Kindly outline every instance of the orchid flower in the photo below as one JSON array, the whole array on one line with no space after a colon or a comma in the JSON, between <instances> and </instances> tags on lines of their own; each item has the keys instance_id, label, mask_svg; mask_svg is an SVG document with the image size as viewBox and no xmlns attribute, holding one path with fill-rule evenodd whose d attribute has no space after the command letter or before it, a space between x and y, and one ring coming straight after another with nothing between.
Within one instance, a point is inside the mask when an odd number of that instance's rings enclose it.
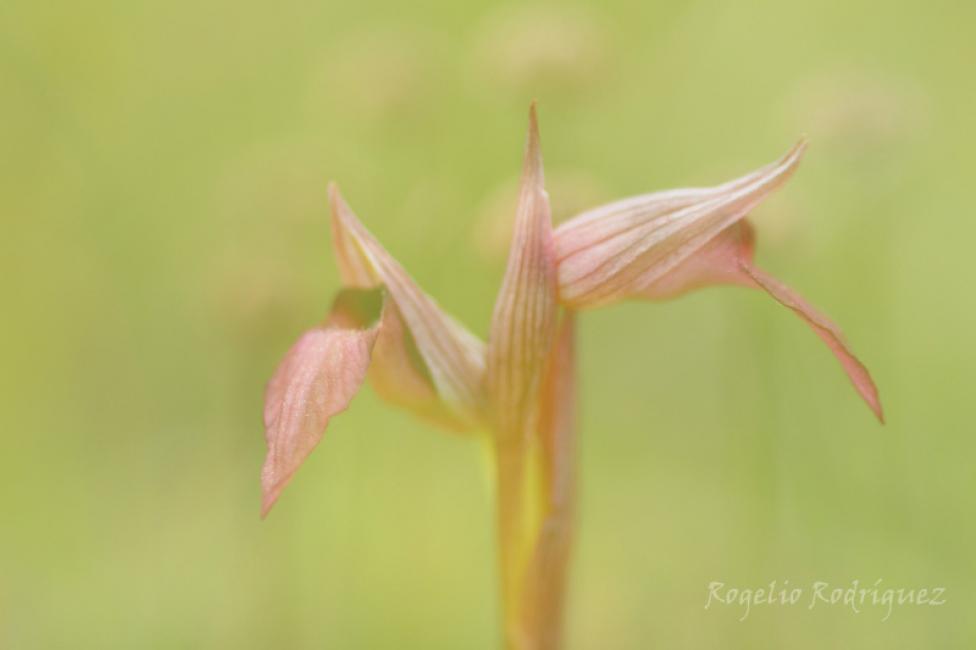
<instances>
[{"instance_id":1,"label":"orchid flower","mask_svg":"<svg viewBox=\"0 0 976 650\"><path fill-rule=\"evenodd\" d=\"M262 473L264 517L300 466L319 442L330 419L347 407L368 376L379 396L443 428L487 437L493 450L505 647L509 650L557 650L561 645L561 621L573 527L575 478L575 313L626 299L669 299L703 286L722 284L759 288L800 316L829 347L863 399L883 422L877 390L866 368L854 356L838 328L798 295L754 264L754 234L744 217L794 173L806 146L802 140L779 160L731 182L709 188L683 189L641 195L592 209L553 229L544 178L536 114L533 104L508 263L485 344L441 308L364 227L334 185L329 186L334 249L343 285L325 321L303 334L286 355L267 386L264 415L267 454Z\"/></svg>"}]
</instances>

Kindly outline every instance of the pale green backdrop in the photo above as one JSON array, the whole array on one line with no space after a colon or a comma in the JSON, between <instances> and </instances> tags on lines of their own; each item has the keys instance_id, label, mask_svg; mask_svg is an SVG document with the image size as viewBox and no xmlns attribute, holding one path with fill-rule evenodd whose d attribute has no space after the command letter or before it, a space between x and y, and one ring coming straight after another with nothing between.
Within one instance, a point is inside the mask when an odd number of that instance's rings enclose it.
<instances>
[{"instance_id":1,"label":"pale green backdrop","mask_svg":"<svg viewBox=\"0 0 976 650\"><path fill-rule=\"evenodd\" d=\"M602 2L589 5L464 2L177 2L4 0L0 16L0 648L424 648L498 648L492 525L485 460L479 443L438 433L385 406L367 389L339 419L267 522L258 519L262 386L290 342L324 314L339 280L330 256L325 185L336 178L360 216L431 294L483 336L502 271L529 100L538 98L548 182L557 219L605 200L669 186L718 183L776 158L805 132L812 144L795 179L757 212L760 261L842 324L881 388L890 424L877 426L821 343L791 314L757 292L715 288L666 304L625 304L582 318L581 518L568 623L570 650L668 648L966 648L976 646L973 401L976 317L973 287L976 9L964 2ZM756 588L772 580L849 586L853 579L898 588L946 587L945 606L880 608L756 607L744 622L740 607L704 607L709 581Z\"/></svg>"}]
</instances>

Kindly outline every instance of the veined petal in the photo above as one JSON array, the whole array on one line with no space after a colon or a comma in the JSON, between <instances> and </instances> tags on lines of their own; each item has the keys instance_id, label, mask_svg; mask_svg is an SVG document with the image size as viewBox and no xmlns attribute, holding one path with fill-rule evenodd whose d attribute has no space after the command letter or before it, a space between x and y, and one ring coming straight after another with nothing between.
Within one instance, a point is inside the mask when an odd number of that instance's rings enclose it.
<instances>
[{"instance_id":1,"label":"veined petal","mask_svg":"<svg viewBox=\"0 0 976 650\"><path fill-rule=\"evenodd\" d=\"M882 423L884 419L878 391L867 369L857 358L847 343L839 327L818 311L794 291L755 265L753 261L755 238L753 229L747 221L741 221L720 234L694 255L642 291L641 297L656 300L672 298L697 288L710 285L727 284L760 288L801 317L827 345L838 360L857 391Z\"/></svg>"},{"instance_id":2,"label":"veined petal","mask_svg":"<svg viewBox=\"0 0 976 650\"><path fill-rule=\"evenodd\" d=\"M544 188L544 180L536 114L534 103L530 110L530 121L513 236L504 280L494 308L487 353L487 383L498 434L503 437L526 435L528 420L534 407L546 356L554 336L557 309L556 272L549 200Z\"/></svg>"},{"instance_id":3,"label":"veined petal","mask_svg":"<svg viewBox=\"0 0 976 650\"><path fill-rule=\"evenodd\" d=\"M341 196L334 183L329 188L333 219L334 243L343 280L355 287L384 287L397 310L384 317L391 328L385 326L378 345L392 355L377 356L376 363L380 366L374 374L381 382L380 393L402 406L420 400L424 405L420 410L427 416L440 420L440 415L433 415L434 404L420 383L428 382L430 388L448 409L455 423L474 423L482 417L484 406L483 386L485 349L481 341L441 309L435 301L421 290L403 268L361 223ZM393 396L398 372L408 388L406 396ZM420 359L407 357L413 349ZM401 332L395 341L393 331Z\"/></svg>"},{"instance_id":4,"label":"veined petal","mask_svg":"<svg viewBox=\"0 0 976 650\"><path fill-rule=\"evenodd\" d=\"M271 381L266 394L265 423L268 452L262 474L264 493L263 514L267 513L299 466L318 443L330 418L346 408L368 373L378 393L383 398L455 431L469 430L483 419L484 344L439 308L416 284L355 217L334 186L329 186L333 214L333 242L342 279L348 288L338 296L327 323L306 333L287 354Z\"/></svg>"},{"instance_id":5,"label":"veined petal","mask_svg":"<svg viewBox=\"0 0 976 650\"><path fill-rule=\"evenodd\" d=\"M370 361L371 350L377 334L377 326L360 327L361 317L340 293L327 323L308 331L293 345L275 372L266 389L264 414L265 436L268 450L262 472L263 503L261 515L265 517L299 467L320 441L330 418L346 408L363 383Z\"/></svg>"},{"instance_id":6,"label":"veined petal","mask_svg":"<svg viewBox=\"0 0 976 650\"><path fill-rule=\"evenodd\" d=\"M755 241L754 229L748 221L743 220L734 224L711 240L694 254L682 262L669 272L641 290L637 297L653 300L663 300L673 298L703 287L722 284L754 286L750 278L744 274L741 266L742 260L752 260Z\"/></svg>"},{"instance_id":7,"label":"veined petal","mask_svg":"<svg viewBox=\"0 0 976 650\"><path fill-rule=\"evenodd\" d=\"M697 188L659 192L623 200L589 211L560 225L555 234L560 299L563 304L576 309L599 306L636 296L693 255L719 234L744 217L771 192L785 182L795 170L805 148L802 140L777 162L731 182L711 188Z\"/></svg>"},{"instance_id":8,"label":"veined petal","mask_svg":"<svg viewBox=\"0 0 976 650\"><path fill-rule=\"evenodd\" d=\"M556 291L556 272L549 202L545 191L535 105L530 110L530 121L514 228L507 268L494 310L488 343L486 376L495 436L499 551L507 647L518 648L528 647L530 630L525 627L520 610L527 556L532 552L531 504L528 499L530 484L527 476L541 381L555 332L557 304Z\"/></svg>"}]
</instances>

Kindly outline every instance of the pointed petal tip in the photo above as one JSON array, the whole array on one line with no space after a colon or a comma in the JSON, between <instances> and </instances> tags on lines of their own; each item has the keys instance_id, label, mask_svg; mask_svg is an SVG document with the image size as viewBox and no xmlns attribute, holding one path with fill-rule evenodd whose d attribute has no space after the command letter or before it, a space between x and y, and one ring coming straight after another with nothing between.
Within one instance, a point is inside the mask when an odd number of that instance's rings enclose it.
<instances>
[{"instance_id":1,"label":"pointed petal tip","mask_svg":"<svg viewBox=\"0 0 976 650\"><path fill-rule=\"evenodd\" d=\"M328 185L328 194L330 209L332 217L335 222L342 222L344 228L348 228L349 221L358 222L358 218L356 217L335 181L330 181Z\"/></svg>"},{"instance_id":2,"label":"pointed petal tip","mask_svg":"<svg viewBox=\"0 0 976 650\"><path fill-rule=\"evenodd\" d=\"M867 373L868 381L862 385L855 384L855 388L877 419L880 425L886 425L885 416L881 402L879 392L873 380L865 367L865 373Z\"/></svg>"},{"instance_id":3,"label":"pointed petal tip","mask_svg":"<svg viewBox=\"0 0 976 650\"><path fill-rule=\"evenodd\" d=\"M873 413L881 425L885 425L886 421L879 395L878 390L865 367L864 371L867 376L867 381L863 383L854 381L855 389Z\"/></svg>"},{"instance_id":4,"label":"pointed petal tip","mask_svg":"<svg viewBox=\"0 0 976 650\"><path fill-rule=\"evenodd\" d=\"M330 206L333 216L337 218L346 219L351 216L355 219L354 213L339 187L338 183L331 179L328 184L327 189Z\"/></svg>"},{"instance_id":5,"label":"pointed petal tip","mask_svg":"<svg viewBox=\"0 0 976 650\"><path fill-rule=\"evenodd\" d=\"M783 161L793 165L797 164L804 154L809 144L809 140L805 134L801 134L799 138L783 157Z\"/></svg>"},{"instance_id":6,"label":"pointed petal tip","mask_svg":"<svg viewBox=\"0 0 976 650\"><path fill-rule=\"evenodd\" d=\"M770 170L772 183L772 188L778 187L787 181L796 171L805 154L808 145L808 141L806 137L802 135L776 162L766 168Z\"/></svg>"},{"instance_id":7,"label":"pointed petal tip","mask_svg":"<svg viewBox=\"0 0 976 650\"><path fill-rule=\"evenodd\" d=\"M515 438L524 433L539 383L545 358L555 331L558 283L549 200L544 187L544 177L535 104L530 105L528 130L514 226L506 272L495 305L489 337L486 368L488 393L496 419L497 435Z\"/></svg>"},{"instance_id":8,"label":"pointed petal tip","mask_svg":"<svg viewBox=\"0 0 976 650\"><path fill-rule=\"evenodd\" d=\"M286 486L290 483L298 467L286 470L282 476L281 468L271 464L275 462L268 456L262 469L261 481L262 493L262 500L260 512L260 520L265 520L279 499Z\"/></svg>"},{"instance_id":9,"label":"pointed petal tip","mask_svg":"<svg viewBox=\"0 0 976 650\"><path fill-rule=\"evenodd\" d=\"M262 500L260 514L261 520L265 520L279 499L284 489L291 480L291 476L273 483L266 484L262 480Z\"/></svg>"},{"instance_id":10,"label":"pointed petal tip","mask_svg":"<svg viewBox=\"0 0 976 650\"><path fill-rule=\"evenodd\" d=\"M376 336L376 329L355 329L321 326L305 332L287 353L266 388L264 417L267 454L261 472L261 481L263 494L262 513L266 515L284 488L321 440L331 418L346 409L364 381L370 361L373 342Z\"/></svg>"},{"instance_id":11,"label":"pointed petal tip","mask_svg":"<svg viewBox=\"0 0 976 650\"><path fill-rule=\"evenodd\" d=\"M529 123L525 150L524 173L542 174L542 167L541 150L536 105L534 100L530 105L529 114Z\"/></svg>"},{"instance_id":12,"label":"pointed petal tip","mask_svg":"<svg viewBox=\"0 0 976 650\"><path fill-rule=\"evenodd\" d=\"M333 214L337 215L339 211L339 205L344 202L344 200L337 184L334 180L330 180L327 185L327 190L328 198Z\"/></svg>"},{"instance_id":13,"label":"pointed petal tip","mask_svg":"<svg viewBox=\"0 0 976 650\"><path fill-rule=\"evenodd\" d=\"M277 494L265 494L262 500L260 515L261 520L265 520L273 507L277 499Z\"/></svg>"},{"instance_id":14,"label":"pointed petal tip","mask_svg":"<svg viewBox=\"0 0 976 650\"><path fill-rule=\"evenodd\" d=\"M774 172L784 181L792 176L799 164L803 158L808 146L808 141L805 135L801 135L799 139L778 159L766 168L778 171Z\"/></svg>"}]
</instances>

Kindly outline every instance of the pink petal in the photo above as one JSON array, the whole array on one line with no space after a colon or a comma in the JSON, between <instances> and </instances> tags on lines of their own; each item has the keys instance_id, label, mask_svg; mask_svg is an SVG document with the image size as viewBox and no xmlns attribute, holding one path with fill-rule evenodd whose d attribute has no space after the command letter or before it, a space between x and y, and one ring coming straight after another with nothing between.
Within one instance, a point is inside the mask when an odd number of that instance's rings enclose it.
<instances>
[{"instance_id":1,"label":"pink petal","mask_svg":"<svg viewBox=\"0 0 976 650\"><path fill-rule=\"evenodd\" d=\"M753 286L751 280L743 274L740 264L741 260L751 260L754 246L754 232L751 224L744 220L734 224L714 238L693 255L682 262L669 272L640 291L639 297L654 300L664 300L679 296L690 291L710 285L727 284Z\"/></svg>"},{"instance_id":2,"label":"pink petal","mask_svg":"<svg viewBox=\"0 0 976 650\"><path fill-rule=\"evenodd\" d=\"M325 427L332 416L346 409L363 382L370 360L370 350L376 335L376 329L348 329L332 326L323 326L307 331L289 351L271 379L266 392L264 418L268 451L262 471L263 503L261 516L266 516L284 488L302 463L320 441Z\"/></svg>"},{"instance_id":3,"label":"pink petal","mask_svg":"<svg viewBox=\"0 0 976 650\"><path fill-rule=\"evenodd\" d=\"M451 412L453 419L471 424L478 422L483 416L485 398L483 384L485 357L484 344L443 310L433 299L421 290L401 266L361 223L333 184L329 189L333 218L334 242L343 279L354 286L383 287L396 307L396 314L388 317L404 325L403 334L410 338L396 343L388 335L384 336L383 350L399 347L398 356L408 348L415 348L424 367L406 380L412 382L421 377L430 382L438 397ZM392 373L391 366L406 367L401 363L392 360L385 368ZM394 401L406 403L413 399L408 396ZM390 376L381 369L377 376Z\"/></svg>"},{"instance_id":4,"label":"pink petal","mask_svg":"<svg viewBox=\"0 0 976 650\"><path fill-rule=\"evenodd\" d=\"M557 303L556 296L556 272L549 201L545 188L536 114L534 103L530 111L530 122L514 230L506 272L494 309L487 353L487 385L500 436L520 436L525 434L529 416L535 404L545 359L555 332Z\"/></svg>"},{"instance_id":5,"label":"pink petal","mask_svg":"<svg viewBox=\"0 0 976 650\"><path fill-rule=\"evenodd\" d=\"M795 292L753 264L754 234L750 223L742 221L720 234L693 256L641 292L642 297L654 300L668 299L698 288L711 285L728 284L761 288L802 318L827 345L841 364L857 391L880 420L884 421L877 389L867 369L852 352L838 327L814 308Z\"/></svg>"},{"instance_id":6,"label":"pink petal","mask_svg":"<svg viewBox=\"0 0 976 650\"><path fill-rule=\"evenodd\" d=\"M562 303L576 309L600 306L638 295L693 255L719 234L744 217L761 201L790 177L806 148L802 140L779 161L729 183L711 188L667 191L627 199L594 209L560 225L555 234L559 279L559 295Z\"/></svg>"},{"instance_id":7,"label":"pink petal","mask_svg":"<svg viewBox=\"0 0 976 650\"><path fill-rule=\"evenodd\" d=\"M744 259L741 263L742 270L760 287L780 303L790 309L806 322L827 345L841 364L856 390L875 414L880 422L885 422L878 391L867 369L852 352L838 327L809 304L793 290L765 272Z\"/></svg>"},{"instance_id":8,"label":"pink petal","mask_svg":"<svg viewBox=\"0 0 976 650\"><path fill-rule=\"evenodd\" d=\"M296 470L316 445L331 416L346 408L368 372L378 393L387 400L407 408L429 420L458 431L469 430L483 420L484 345L436 305L361 224L333 186L329 187L333 214L333 242L344 285L355 288L340 292L326 326L311 330L290 351L272 379L266 397L265 421L268 452L262 476L266 514Z\"/></svg>"}]
</instances>

